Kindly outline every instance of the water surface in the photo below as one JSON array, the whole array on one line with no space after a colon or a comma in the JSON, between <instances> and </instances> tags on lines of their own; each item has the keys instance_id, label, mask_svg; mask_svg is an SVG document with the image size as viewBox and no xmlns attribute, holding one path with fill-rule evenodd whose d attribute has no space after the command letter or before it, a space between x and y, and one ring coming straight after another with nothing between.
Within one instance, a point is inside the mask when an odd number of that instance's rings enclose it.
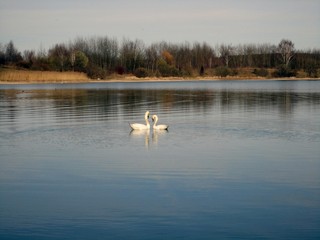
<instances>
[{"instance_id":1,"label":"water surface","mask_svg":"<svg viewBox=\"0 0 320 240\"><path fill-rule=\"evenodd\" d=\"M320 232L320 81L191 81L183 82L69 84L25 85L0 85L0 239L238 239L319 239ZM159 116L159 123L169 124L169 131L131 131L128 122L142 122L146 110Z\"/></svg>"}]
</instances>

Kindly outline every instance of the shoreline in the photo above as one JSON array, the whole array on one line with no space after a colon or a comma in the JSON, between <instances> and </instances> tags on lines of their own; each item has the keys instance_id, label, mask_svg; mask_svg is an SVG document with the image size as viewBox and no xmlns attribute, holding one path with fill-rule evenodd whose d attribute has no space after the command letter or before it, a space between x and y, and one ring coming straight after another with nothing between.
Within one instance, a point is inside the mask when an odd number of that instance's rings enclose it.
<instances>
[{"instance_id":1,"label":"shoreline","mask_svg":"<svg viewBox=\"0 0 320 240\"><path fill-rule=\"evenodd\" d=\"M45 84L70 84L93 83L113 83L117 82L120 83L151 82L170 82L179 81L183 82L194 81L319 81L320 78L267 78L233 77L205 77L201 78L197 77L191 78L179 78L175 77L169 78L133 78L120 78L119 79L115 78L100 80L93 79L83 80L44 80L36 81L38 80L18 81L0 81L0 85L22 85Z\"/></svg>"},{"instance_id":2,"label":"shoreline","mask_svg":"<svg viewBox=\"0 0 320 240\"><path fill-rule=\"evenodd\" d=\"M16 81L12 82L8 81L0 81L0 85L24 85L47 84L78 84L85 83L83 84L90 83L132 83L146 83L151 82L149 83L162 82L180 82L197 81L201 82L208 81L320 81L320 78L208 78L204 79L204 78L199 79L195 78L185 79L187 78L181 78L177 79L173 78L171 79L133 79L135 80L127 79L119 79L101 80L77 81L79 80L69 81L59 81L61 80L55 81Z\"/></svg>"},{"instance_id":3,"label":"shoreline","mask_svg":"<svg viewBox=\"0 0 320 240\"><path fill-rule=\"evenodd\" d=\"M297 77L279 78L260 77L258 76L248 75L230 76L222 77L211 75L198 76L190 77L153 77L139 78L131 74L117 75L119 74L113 74L109 76L105 79L91 79L87 77L85 73L73 72L36 71L24 70L6 69L0 72L0 85L39 84L60 84L95 83L128 82L159 82L182 81L245 81L272 81L279 80L277 81L296 80L320 80L320 78Z\"/></svg>"}]
</instances>

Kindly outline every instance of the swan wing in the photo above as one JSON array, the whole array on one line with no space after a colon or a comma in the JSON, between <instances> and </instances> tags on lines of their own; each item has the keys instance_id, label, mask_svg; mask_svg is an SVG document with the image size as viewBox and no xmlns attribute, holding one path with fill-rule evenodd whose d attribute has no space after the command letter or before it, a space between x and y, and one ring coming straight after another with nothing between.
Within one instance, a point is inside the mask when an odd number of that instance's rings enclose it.
<instances>
[{"instance_id":1,"label":"swan wing","mask_svg":"<svg viewBox=\"0 0 320 240\"><path fill-rule=\"evenodd\" d=\"M143 130L148 129L151 127L143 124L135 123L131 123L133 124L129 124L132 129L137 130Z\"/></svg>"},{"instance_id":2,"label":"swan wing","mask_svg":"<svg viewBox=\"0 0 320 240\"><path fill-rule=\"evenodd\" d=\"M154 129L161 130L166 130L170 127L168 125L160 124L162 125L158 125L154 126Z\"/></svg>"}]
</instances>

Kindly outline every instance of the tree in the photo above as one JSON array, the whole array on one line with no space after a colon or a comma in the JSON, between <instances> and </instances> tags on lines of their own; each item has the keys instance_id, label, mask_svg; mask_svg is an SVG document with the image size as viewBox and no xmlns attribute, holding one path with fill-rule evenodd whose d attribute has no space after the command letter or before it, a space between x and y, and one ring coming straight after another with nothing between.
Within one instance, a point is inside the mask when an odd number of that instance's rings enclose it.
<instances>
[{"instance_id":1,"label":"tree","mask_svg":"<svg viewBox=\"0 0 320 240\"><path fill-rule=\"evenodd\" d=\"M140 68L142 67L135 69L134 74L135 76L139 78L143 78L148 77L149 73L148 75L148 70L144 68Z\"/></svg>"},{"instance_id":2,"label":"tree","mask_svg":"<svg viewBox=\"0 0 320 240\"><path fill-rule=\"evenodd\" d=\"M35 56L35 60L32 65L31 68L34 70L42 70L40 71L52 70L49 61L48 54L47 50L45 50L40 44L40 49L36 52Z\"/></svg>"},{"instance_id":3,"label":"tree","mask_svg":"<svg viewBox=\"0 0 320 240\"><path fill-rule=\"evenodd\" d=\"M0 42L0 65L6 64L5 63L5 51L3 46Z\"/></svg>"},{"instance_id":4,"label":"tree","mask_svg":"<svg viewBox=\"0 0 320 240\"><path fill-rule=\"evenodd\" d=\"M174 63L174 58L171 53L167 50L166 50L162 52L162 56L165 61L168 65L173 65Z\"/></svg>"},{"instance_id":5,"label":"tree","mask_svg":"<svg viewBox=\"0 0 320 240\"><path fill-rule=\"evenodd\" d=\"M187 42L183 43L185 44L180 44L176 53L175 59L176 65L179 70L183 70L189 73L191 73L192 65L192 50L190 44Z\"/></svg>"},{"instance_id":6,"label":"tree","mask_svg":"<svg viewBox=\"0 0 320 240\"><path fill-rule=\"evenodd\" d=\"M23 56L22 61L18 61L20 62L15 64L18 66L24 68L30 69L32 67L34 63L36 58L35 53L35 52L31 50L32 51L28 50L26 50L23 52Z\"/></svg>"},{"instance_id":7,"label":"tree","mask_svg":"<svg viewBox=\"0 0 320 240\"><path fill-rule=\"evenodd\" d=\"M205 72L204 67L202 65L199 72L200 76L203 76Z\"/></svg>"},{"instance_id":8,"label":"tree","mask_svg":"<svg viewBox=\"0 0 320 240\"><path fill-rule=\"evenodd\" d=\"M77 51L75 54L75 56L74 67L76 71L85 71L85 69L87 66L89 61L87 56L82 52L81 51Z\"/></svg>"},{"instance_id":9,"label":"tree","mask_svg":"<svg viewBox=\"0 0 320 240\"><path fill-rule=\"evenodd\" d=\"M156 70L157 66L157 61L159 58L159 56L157 46L156 44L153 44L147 48L145 52L146 57L146 61L147 69L151 71L153 74Z\"/></svg>"},{"instance_id":10,"label":"tree","mask_svg":"<svg viewBox=\"0 0 320 240\"><path fill-rule=\"evenodd\" d=\"M231 56L233 51L233 47L230 45L226 45L222 44L219 49L220 55L220 56L223 60L225 64L226 67L229 67L230 56Z\"/></svg>"},{"instance_id":11,"label":"tree","mask_svg":"<svg viewBox=\"0 0 320 240\"><path fill-rule=\"evenodd\" d=\"M68 59L68 54L69 56L68 50L64 44L56 44L53 48L49 50L49 55L52 61L56 68L60 70L60 71L64 71L65 69L65 65Z\"/></svg>"},{"instance_id":12,"label":"tree","mask_svg":"<svg viewBox=\"0 0 320 240\"><path fill-rule=\"evenodd\" d=\"M71 49L70 56L70 61L72 69L72 71L74 71L76 55L76 51L72 50Z\"/></svg>"},{"instance_id":13,"label":"tree","mask_svg":"<svg viewBox=\"0 0 320 240\"><path fill-rule=\"evenodd\" d=\"M11 64L16 63L22 59L20 52L15 48L13 41L10 41L6 46L5 55L5 59L6 63L7 63Z\"/></svg>"},{"instance_id":14,"label":"tree","mask_svg":"<svg viewBox=\"0 0 320 240\"><path fill-rule=\"evenodd\" d=\"M318 77L317 71L317 67L315 62L311 61L307 62L306 65L305 70L308 75L308 77Z\"/></svg>"},{"instance_id":15,"label":"tree","mask_svg":"<svg viewBox=\"0 0 320 240\"><path fill-rule=\"evenodd\" d=\"M179 70L175 67L173 65L169 65L162 57L161 59L159 59L157 64L159 72L160 73L162 77L179 76Z\"/></svg>"},{"instance_id":16,"label":"tree","mask_svg":"<svg viewBox=\"0 0 320 240\"><path fill-rule=\"evenodd\" d=\"M211 68L212 64L212 59L214 55L214 52L212 48L206 43L205 42L201 44L196 42L196 43L193 44L192 55L192 66L197 69L200 69L201 72L201 68Z\"/></svg>"},{"instance_id":17,"label":"tree","mask_svg":"<svg viewBox=\"0 0 320 240\"><path fill-rule=\"evenodd\" d=\"M283 64L287 67L289 67L290 62L294 56L294 45L292 41L285 39L284 39L279 43L278 48L278 53L279 53Z\"/></svg>"},{"instance_id":18,"label":"tree","mask_svg":"<svg viewBox=\"0 0 320 240\"><path fill-rule=\"evenodd\" d=\"M136 68L143 67L145 58L145 46L143 42L144 41L138 40L133 41L126 39L124 39L120 50L120 61L122 66L125 67L126 71L133 73Z\"/></svg>"},{"instance_id":19,"label":"tree","mask_svg":"<svg viewBox=\"0 0 320 240\"><path fill-rule=\"evenodd\" d=\"M118 55L118 43L116 39L112 39L107 37L98 38L94 41L96 41L97 52L96 55L99 56L99 61L100 67L106 70L110 70L115 68L116 63L116 59Z\"/></svg>"}]
</instances>

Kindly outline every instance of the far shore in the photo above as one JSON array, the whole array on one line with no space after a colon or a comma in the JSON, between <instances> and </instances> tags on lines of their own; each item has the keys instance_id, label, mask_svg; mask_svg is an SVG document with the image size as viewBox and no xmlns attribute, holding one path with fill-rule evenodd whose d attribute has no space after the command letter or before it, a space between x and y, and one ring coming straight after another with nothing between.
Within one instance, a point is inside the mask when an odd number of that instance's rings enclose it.
<instances>
[{"instance_id":1,"label":"far shore","mask_svg":"<svg viewBox=\"0 0 320 240\"><path fill-rule=\"evenodd\" d=\"M302 81L300 80L319 81L320 78L298 78L294 77L288 78L259 78L237 77L204 77L182 78L175 77L169 78L170 77L162 78L139 78L128 76L129 77L114 78L99 80L101 79L73 80L44 80L12 81L6 81L0 80L0 85L17 85L22 84L20 85L33 84L70 84L75 83L73 84L86 83L106 83L121 82L125 83L136 82L160 82L181 81L187 81L185 82L192 81L265 81L263 80L270 81Z\"/></svg>"},{"instance_id":2,"label":"far shore","mask_svg":"<svg viewBox=\"0 0 320 240\"><path fill-rule=\"evenodd\" d=\"M320 78L293 77L287 78L269 78L253 76L229 76L225 77L213 76L208 76L182 77L155 77L139 78L133 75L129 74L120 75L114 74L107 77L107 79L91 79L87 77L84 73L74 72L52 72L38 71L16 70L12 70L8 71L4 70L5 71L0 71L0 84L46 84L59 83L63 84L68 83L84 83L127 82L157 82L180 81L217 81L228 80L232 81L243 80L250 80L254 81L265 80L320 80Z\"/></svg>"}]
</instances>

